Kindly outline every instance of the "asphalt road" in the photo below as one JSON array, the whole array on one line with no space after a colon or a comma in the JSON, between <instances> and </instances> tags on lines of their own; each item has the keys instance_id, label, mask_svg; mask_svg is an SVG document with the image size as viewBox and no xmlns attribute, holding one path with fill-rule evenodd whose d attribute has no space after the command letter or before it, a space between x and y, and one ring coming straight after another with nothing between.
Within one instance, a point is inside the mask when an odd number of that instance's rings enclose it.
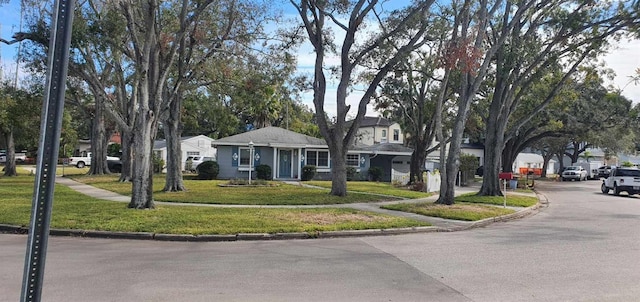
<instances>
[{"instance_id":1,"label":"asphalt road","mask_svg":"<svg viewBox=\"0 0 640 302\"><path fill-rule=\"evenodd\" d=\"M49 243L42 301L66 302L73 301L640 301L640 198L599 194L599 181L536 184L551 202L536 215L523 219L460 232L335 239L248 242L197 242L193 243L52 237ZM0 234L0 301L19 301L27 236Z\"/></svg>"}]
</instances>

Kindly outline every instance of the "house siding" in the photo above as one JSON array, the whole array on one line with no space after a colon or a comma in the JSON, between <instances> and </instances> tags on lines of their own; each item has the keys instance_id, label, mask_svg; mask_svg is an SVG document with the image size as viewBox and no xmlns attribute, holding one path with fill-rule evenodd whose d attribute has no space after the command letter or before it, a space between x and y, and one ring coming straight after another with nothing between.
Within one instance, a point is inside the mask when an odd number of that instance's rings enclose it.
<instances>
[{"instance_id":1,"label":"house siding","mask_svg":"<svg viewBox=\"0 0 640 302\"><path fill-rule=\"evenodd\" d=\"M370 159L370 167L374 167L374 166L381 167L383 170L382 181L385 182L389 182L391 181L391 177L392 161L395 156L391 155L379 155ZM367 171L368 169L369 167L367 167Z\"/></svg>"},{"instance_id":2,"label":"house siding","mask_svg":"<svg viewBox=\"0 0 640 302\"><path fill-rule=\"evenodd\" d=\"M218 176L219 179L248 179L248 171L239 171L238 164L239 159L233 160L233 154L235 153L239 155L237 146L218 146L217 156L217 161L220 169ZM255 165L252 174L252 178L255 179L256 175L255 166L262 164L268 165L273 169L272 165L273 161L273 153L272 148L266 147L255 147L255 154L260 154L260 160L254 160Z\"/></svg>"},{"instance_id":3,"label":"house siding","mask_svg":"<svg viewBox=\"0 0 640 302\"><path fill-rule=\"evenodd\" d=\"M403 134L400 126L398 123L394 123L388 128L387 139L389 143L396 143L400 144L403 143ZM394 131L398 130L398 140L394 139Z\"/></svg>"},{"instance_id":4,"label":"house siding","mask_svg":"<svg viewBox=\"0 0 640 302\"><path fill-rule=\"evenodd\" d=\"M237 151L237 147L225 146L219 146L217 152L217 161L219 166L219 170L218 179L226 179L239 178L239 174L237 174L237 165L236 163L234 167L233 152L234 147ZM237 164L237 160L235 161Z\"/></svg>"},{"instance_id":5,"label":"house siding","mask_svg":"<svg viewBox=\"0 0 640 302\"><path fill-rule=\"evenodd\" d=\"M398 123L394 123L389 126L374 126L362 127L358 129L357 140L360 144L371 145L381 143L393 143L402 144L403 142L404 135L400 126ZM394 131L398 130L398 138L396 141L394 138ZM386 132L386 136L383 138L383 131Z\"/></svg>"}]
</instances>

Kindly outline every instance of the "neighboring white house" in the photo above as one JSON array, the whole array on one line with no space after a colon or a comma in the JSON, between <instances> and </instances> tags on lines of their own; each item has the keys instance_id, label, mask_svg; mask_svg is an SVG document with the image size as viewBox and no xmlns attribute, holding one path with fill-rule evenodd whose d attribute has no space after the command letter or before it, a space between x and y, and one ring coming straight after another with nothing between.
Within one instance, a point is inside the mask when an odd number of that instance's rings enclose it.
<instances>
[{"instance_id":1,"label":"neighboring white house","mask_svg":"<svg viewBox=\"0 0 640 302\"><path fill-rule=\"evenodd\" d=\"M478 160L479 165L482 166L484 165L484 145L477 143L469 143L469 139L465 139L461 145L460 154L469 154L475 156ZM440 164L440 153L439 149L438 149L428 154L425 163L425 169L430 171L434 171L439 168ZM450 143L445 143L445 154L448 155ZM434 140L431 144L429 148L436 146L438 142Z\"/></svg>"},{"instance_id":2,"label":"neighboring white house","mask_svg":"<svg viewBox=\"0 0 640 302\"><path fill-rule=\"evenodd\" d=\"M514 172L518 173L520 170L520 168L539 169L543 169L544 160L542 155L534 153L528 153L522 152L518 154L512 166ZM549 162L546 172L547 174L551 174L556 173L556 161L552 159Z\"/></svg>"},{"instance_id":3,"label":"neighboring white house","mask_svg":"<svg viewBox=\"0 0 640 302\"><path fill-rule=\"evenodd\" d=\"M203 135L197 135L199 136L185 137L181 137L181 146L183 166L188 156L197 156L216 157L216 149L212 145L213 139ZM154 142L153 150L155 155L163 159L166 164L167 158L167 146L165 140L159 140Z\"/></svg>"},{"instance_id":4,"label":"neighboring white house","mask_svg":"<svg viewBox=\"0 0 640 302\"><path fill-rule=\"evenodd\" d=\"M385 143L403 144L403 135L399 124L382 117L375 117L365 116L362 121L356 136L356 144L371 145Z\"/></svg>"}]
</instances>

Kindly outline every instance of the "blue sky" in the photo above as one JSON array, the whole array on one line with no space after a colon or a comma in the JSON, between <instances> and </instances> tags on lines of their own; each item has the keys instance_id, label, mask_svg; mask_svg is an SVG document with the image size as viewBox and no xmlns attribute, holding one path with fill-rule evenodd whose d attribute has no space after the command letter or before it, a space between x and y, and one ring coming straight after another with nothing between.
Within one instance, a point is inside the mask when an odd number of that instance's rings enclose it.
<instances>
[{"instance_id":1,"label":"blue sky","mask_svg":"<svg viewBox=\"0 0 640 302\"><path fill-rule=\"evenodd\" d=\"M619 89L625 87L622 94L636 102L640 102L640 87L629 83L629 77L633 75L635 70L640 67L640 40L620 42L618 48L603 58L609 68L613 69L617 75L615 80L605 83ZM20 11L19 6L20 0L9 0L9 3L0 6L0 36L5 39L10 39L13 34L18 31ZM0 43L0 79L12 78L15 73L15 55L17 48L17 44L11 45ZM310 44L301 48L299 52L299 70L303 72L312 71L314 56ZM325 102L325 108L330 115L335 115L335 85L330 85L327 92L327 98ZM352 108L356 108L362 92L356 90L351 93L347 99L348 104L352 104ZM284 12L292 15L296 13L288 0L278 0ZM385 8L392 8L405 5L411 1L405 0L393 0L385 4ZM306 92L302 97L305 104L312 108L312 92ZM327 58L327 62L339 62L338 58ZM375 115L370 105L367 115ZM355 111L349 114L355 115Z\"/></svg>"},{"instance_id":2,"label":"blue sky","mask_svg":"<svg viewBox=\"0 0 640 302\"><path fill-rule=\"evenodd\" d=\"M0 35L3 39L10 40L13 33L18 31L20 10L19 9L19 1L14 0L10 0L8 4L2 4L0 7ZM9 46L3 43L0 43L0 70L4 73L0 75L0 80L15 74L15 54L17 50L17 44L9 45Z\"/></svg>"}]
</instances>

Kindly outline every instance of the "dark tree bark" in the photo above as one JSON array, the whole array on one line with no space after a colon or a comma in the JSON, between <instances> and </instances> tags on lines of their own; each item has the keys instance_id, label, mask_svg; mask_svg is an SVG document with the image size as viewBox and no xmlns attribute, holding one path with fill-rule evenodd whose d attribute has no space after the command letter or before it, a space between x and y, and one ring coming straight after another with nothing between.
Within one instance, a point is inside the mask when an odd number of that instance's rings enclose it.
<instances>
[{"instance_id":1,"label":"dark tree bark","mask_svg":"<svg viewBox=\"0 0 640 302\"><path fill-rule=\"evenodd\" d=\"M93 114L91 136L91 150L92 154L91 163L89 174L94 175L110 174L107 162L107 146L109 137L108 137L105 125L104 106L104 102L97 99L100 98L100 94L96 95L95 110Z\"/></svg>"},{"instance_id":2,"label":"dark tree bark","mask_svg":"<svg viewBox=\"0 0 640 302\"><path fill-rule=\"evenodd\" d=\"M131 181L132 177L132 151L131 146L133 142L133 136L131 131L121 131L121 151L122 149L121 162L122 166L121 173L119 180L119 182L127 182Z\"/></svg>"},{"instance_id":3,"label":"dark tree bark","mask_svg":"<svg viewBox=\"0 0 640 302\"><path fill-rule=\"evenodd\" d=\"M182 130L180 126L181 116L182 99L180 95L171 103L168 115L163 124L167 148L167 156L166 169L167 169L165 186L162 191L174 192L187 190L184 184L182 170L182 160L181 141L180 139Z\"/></svg>"},{"instance_id":4,"label":"dark tree bark","mask_svg":"<svg viewBox=\"0 0 640 302\"><path fill-rule=\"evenodd\" d=\"M4 176L18 176L16 164L15 159L15 145L13 131L12 127L8 127L7 131L4 134L4 138L7 146L6 159L4 170Z\"/></svg>"},{"instance_id":5,"label":"dark tree bark","mask_svg":"<svg viewBox=\"0 0 640 302\"><path fill-rule=\"evenodd\" d=\"M550 160L552 159L553 155L553 153L549 152L543 152L542 157L543 155L543 165L541 175L542 178L546 178L547 176L547 171L549 167Z\"/></svg>"}]
</instances>

